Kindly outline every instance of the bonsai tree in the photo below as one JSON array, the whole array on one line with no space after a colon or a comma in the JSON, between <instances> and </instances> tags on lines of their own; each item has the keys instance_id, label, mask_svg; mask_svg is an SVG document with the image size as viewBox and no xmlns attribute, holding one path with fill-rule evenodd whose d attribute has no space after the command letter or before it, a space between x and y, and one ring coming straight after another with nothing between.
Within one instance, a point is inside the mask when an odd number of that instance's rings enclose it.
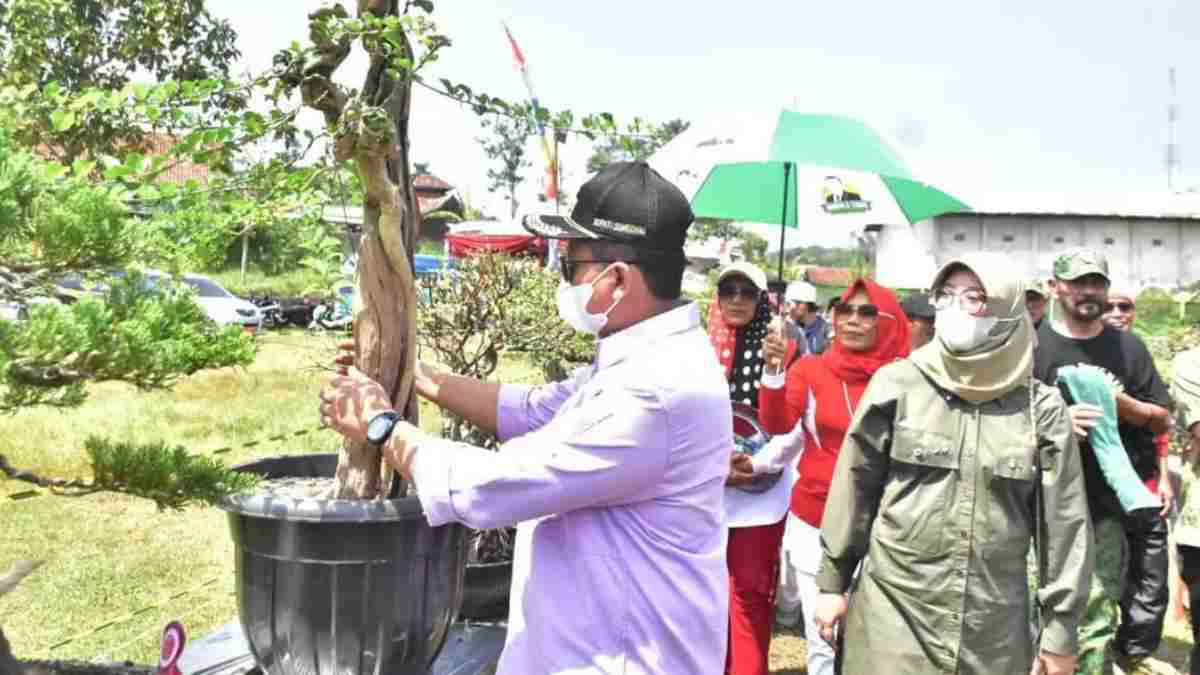
<instances>
[{"instance_id":1,"label":"bonsai tree","mask_svg":"<svg viewBox=\"0 0 1200 675\"><path fill-rule=\"evenodd\" d=\"M535 260L489 252L462 259L455 273L424 282L422 290L430 300L419 316L418 342L443 366L455 374L486 380L494 374L502 353L521 354L548 379L562 379L568 368L590 362L594 356L595 341L576 332L546 309L552 305L559 277L551 271L541 269ZM472 532L468 548L469 562L480 563L511 559L512 535L510 527L493 530ZM494 449L499 443L495 436L446 411L442 419L442 433L445 438Z\"/></svg>"},{"instance_id":2,"label":"bonsai tree","mask_svg":"<svg viewBox=\"0 0 1200 675\"><path fill-rule=\"evenodd\" d=\"M609 114L583 117L500 100L453 81L426 82L421 73L450 42L433 24L431 0L357 0L353 16L339 3L310 14L310 46L296 45L277 54L272 71L237 82L225 79L221 68L175 73L185 79L146 84L128 80L111 85L89 78L0 82L0 123L16 141L0 143L0 297L28 304L55 291L53 281L68 271L88 277L115 267L152 263L177 272L203 251L224 250L231 222L260 222L270 214L314 209L326 200L316 185L346 163L355 167L364 197L364 224L354 337L360 368L387 387L395 405L414 421L417 411L411 383L417 333L415 289L411 261L418 231L409 160L408 125L412 88L416 83L471 106L475 113L534 119L563 133L614 134L618 128ZM131 274L127 283L115 284L105 303L84 299L68 307L35 308L23 324L0 323L0 390L5 412L40 404L71 406L83 401L88 381L122 378L146 388L163 387L201 368L248 363L254 357L251 342L235 331L215 330L199 316L186 294L151 292ZM101 440L90 446L97 481L81 487L125 489L177 508L196 496L205 501L240 487L204 466L180 473L187 459L177 448ZM339 454L336 497L370 499L386 494L389 484L375 448L346 444ZM363 86L351 92L332 78L356 41L371 55ZM173 146L150 156L120 130L164 129L172 132ZM546 359L538 343L563 337L560 330L508 338L490 352L492 360L503 349L522 349ZM293 94L325 116L325 131L315 133L298 128L288 102ZM555 282L543 274L539 300L511 310L514 317L546 319ZM210 167L209 182L168 183L161 180L168 169L189 164ZM283 141L289 150L231 172L254 146ZM330 139L333 161L300 166L307 150L323 137ZM23 0L0 9L46 6L57 12L71 5L59 0ZM243 108L237 102L262 94L276 105L265 113ZM64 150L58 163L34 151L41 145ZM115 130L101 141L86 140L96 129ZM145 471L111 472L111 466L144 467ZM25 39L23 30L3 34L10 41ZM174 483L182 474L196 477L188 486ZM149 20L135 11L131 20Z\"/></svg>"}]
</instances>

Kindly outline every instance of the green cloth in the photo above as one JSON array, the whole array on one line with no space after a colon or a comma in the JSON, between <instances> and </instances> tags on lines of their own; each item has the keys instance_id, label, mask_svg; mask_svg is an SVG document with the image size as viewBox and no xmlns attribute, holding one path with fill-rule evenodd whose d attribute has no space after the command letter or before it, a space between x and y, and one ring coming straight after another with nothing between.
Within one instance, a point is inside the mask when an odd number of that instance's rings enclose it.
<instances>
[{"instance_id":1,"label":"green cloth","mask_svg":"<svg viewBox=\"0 0 1200 675\"><path fill-rule=\"evenodd\" d=\"M1103 416L1089 432L1088 439L1105 480L1116 494L1125 513L1144 508L1161 509L1161 500L1147 488L1132 466L1129 455L1122 443L1118 430L1118 422L1115 398L1105 371L1096 366L1082 365L1060 367L1057 373L1057 383L1065 384L1075 402L1097 406L1103 410Z\"/></svg>"}]
</instances>

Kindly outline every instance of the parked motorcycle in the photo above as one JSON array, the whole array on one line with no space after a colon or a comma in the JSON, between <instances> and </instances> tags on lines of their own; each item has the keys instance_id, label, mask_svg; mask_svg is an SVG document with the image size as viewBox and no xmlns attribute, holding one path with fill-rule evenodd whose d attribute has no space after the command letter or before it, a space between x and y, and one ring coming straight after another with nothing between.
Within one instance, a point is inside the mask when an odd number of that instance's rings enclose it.
<instances>
[{"instance_id":1,"label":"parked motorcycle","mask_svg":"<svg viewBox=\"0 0 1200 675\"><path fill-rule=\"evenodd\" d=\"M279 313L285 324L301 328L306 328L311 324L315 310L321 304L316 300L312 300L305 298L295 298L291 299L285 299L280 302L281 307Z\"/></svg>"},{"instance_id":2,"label":"parked motorcycle","mask_svg":"<svg viewBox=\"0 0 1200 675\"><path fill-rule=\"evenodd\" d=\"M282 328L288 324L287 320L282 316L280 303L277 298L265 294L260 296L251 295L248 300L253 304L258 307L262 316L262 324L263 328L272 329L277 329Z\"/></svg>"},{"instance_id":3,"label":"parked motorcycle","mask_svg":"<svg viewBox=\"0 0 1200 675\"><path fill-rule=\"evenodd\" d=\"M350 286L345 286L338 289L337 296L333 299L326 299L314 310L312 322L308 325L311 331L333 330L349 330L354 317L352 309L354 289Z\"/></svg>"}]
</instances>

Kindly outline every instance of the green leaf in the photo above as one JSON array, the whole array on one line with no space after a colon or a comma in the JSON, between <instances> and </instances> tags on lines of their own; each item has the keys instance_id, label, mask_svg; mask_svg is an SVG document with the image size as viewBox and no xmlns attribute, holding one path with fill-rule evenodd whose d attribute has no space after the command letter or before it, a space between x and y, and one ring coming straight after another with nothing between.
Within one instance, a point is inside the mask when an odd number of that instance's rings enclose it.
<instances>
[{"instance_id":1,"label":"green leaf","mask_svg":"<svg viewBox=\"0 0 1200 675\"><path fill-rule=\"evenodd\" d=\"M423 10L427 13L432 14L434 11L434 6L432 0L413 0L413 5Z\"/></svg>"},{"instance_id":2,"label":"green leaf","mask_svg":"<svg viewBox=\"0 0 1200 675\"><path fill-rule=\"evenodd\" d=\"M55 132L60 133L67 131L74 126L76 117L73 112L65 110L55 110L50 114L52 128Z\"/></svg>"},{"instance_id":3,"label":"green leaf","mask_svg":"<svg viewBox=\"0 0 1200 675\"><path fill-rule=\"evenodd\" d=\"M43 168L43 171L46 178L51 179L56 179L65 175L70 170L66 166L54 163L46 163Z\"/></svg>"},{"instance_id":4,"label":"green leaf","mask_svg":"<svg viewBox=\"0 0 1200 675\"><path fill-rule=\"evenodd\" d=\"M143 170L146 158L142 153L134 152L126 156L123 164L133 172L139 172Z\"/></svg>"},{"instance_id":5,"label":"green leaf","mask_svg":"<svg viewBox=\"0 0 1200 675\"><path fill-rule=\"evenodd\" d=\"M75 99L71 104L71 108L75 110L84 110L97 107L98 105L105 96L105 92L97 89L91 89L86 92Z\"/></svg>"},{"instance_id":6,"label":"green leaf","mask_svg":"<svg viewBox=\"0 0 1200 675\"><path fill-rule=\"evenodd\" d=\"M139 199L148 200L156 200L161 197L159 189L152 184L147 183L141 186L135 193Z\"/></svg>"},{"instance_id":7,"label":"green leaf","mask_svg":"<svg viewBox=\"0 0 1200 675\"><path fill-rule=\"evenodd\" d=\"M87 178L94 169L97 163L95 160L88 160L76 159L72 165L72 171L74 176L81 178Z\"/></svg>"},{"instance_id":8,"label":"green leaf","mask_svg":"<svg viewBox=\"0 0 1200 675\"><path fill-rule=\"evenodd\" d=\"M105 169L104 176L106 180L119 180L133 173L132 169L127 166L122 164L118 164Z\"/></svg>"}]
</instances>

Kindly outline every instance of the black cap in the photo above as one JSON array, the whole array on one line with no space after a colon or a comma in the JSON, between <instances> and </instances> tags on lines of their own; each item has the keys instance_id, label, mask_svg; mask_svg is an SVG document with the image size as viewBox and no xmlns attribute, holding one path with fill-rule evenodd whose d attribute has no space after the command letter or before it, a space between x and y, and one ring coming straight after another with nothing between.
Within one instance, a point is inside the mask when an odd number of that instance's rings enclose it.
<instances>
[{"instance_id":1,"label":"black cap","mask_svg":"<svg viewBox=\"0 0 1200 675\"><path fill-rule=\"evenodd\" d=\"M935 316L935 310L930 303L928 294L922 293L918 293L907 296L901 303L901 306L906 315L911 319L919 319L934 320Z\"/></svg>"},{"instance_id":2,"label":"black cap","mask_svg":"<svg viewBox=\"0 0 1200 675\"><path fill-rule=\"evenodd\" d=\"M550 215L527 215L523 221L526 230L543 237L558 239L595 239L619 242L644 250L668 253L682 253L688 229L694 218L690 205L683 193L644 162L614 162L605 167L579 189L576 204L569 217Z\"/></svg>"}]
</instances>

